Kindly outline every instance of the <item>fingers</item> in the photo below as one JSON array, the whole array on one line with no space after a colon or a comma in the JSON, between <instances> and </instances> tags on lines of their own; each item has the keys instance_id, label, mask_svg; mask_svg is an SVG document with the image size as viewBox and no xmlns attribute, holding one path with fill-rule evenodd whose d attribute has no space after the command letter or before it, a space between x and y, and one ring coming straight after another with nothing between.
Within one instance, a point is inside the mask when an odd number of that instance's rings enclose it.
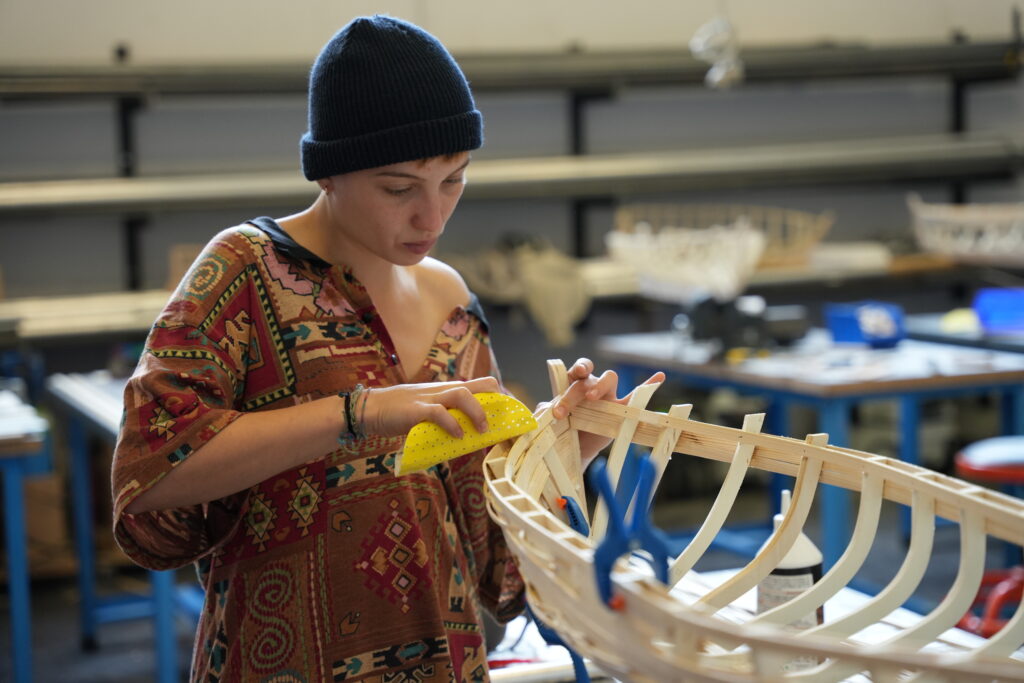
<instances>
[{"instance_id":1,"label":"fingers","mask_svg":"<svg viewBox=\"0 0 1024 683\"><path fill-rule=\"evenodd\" d=\"M659 371L654 374L641 384L645 385L657 383L662 383L665 381L666 377L664 373ZM626 396L621 399L612 399L617 402L624 405L628 403L632 396L636 388L633 389Z\"/></svg>"},{"instance_id":2,"label":"fingers","mask_svg":"<svg viewBox=\"0 0 1024 683\"><path fill-rule=\"evenodd\" d=\"M570 382L585 379L593 373L595 367L593 362L587 358L580 358L571 366L567 372L568 376Z\"/></svg>"},{"instance_id":3,"label":"fingers","mask_svg":"<svg viewBox=\"0 0 1024 683\"><path fill-rule=\"evenodd\" d=\"M623 404L627 403L633 391L622 399L617 398L618 376L613 370L606 371L598 377L592 376L593 363L588 359L583 358L577 361L568 372L571 382L569 388L560 396L555 399L553 403L552 413L555 419L563 419L577 406L584 400L608 400ZM667 378L663 372L656 372L642 384L662 383ZM580 376L585 370L587 374Z\"/></svg>"},{"instance_id":4,"label":"fingers","mask_svg":"<svg viewBox=\"0 0 1024 683\"><path fill-rule=\"evenodd\" d=\"M488 425L485 411L476 398L473 391L467 386L453 388L446 391L440 402L447 408L456 408L462 411L470 420L478 431L482 433L487 431Z\"/></svg>"},{"instance_id":5,"label":"fingers","mask_svg":"<svg viewBox=\"0 0 1024 683\"><path fill-rule=\"evenodd\" d=\"M465 413L477 430L482 433L488 429L485 411L473 394L488 392L500 392L501 388L497 379L487 376L463 382L459 381L400 385L389 387L378 387L368 390L363 416L366 432L388 436L405 434L414 425L425 420L436 423L455 438L463 437L463 431L458 422L446 409L455 407Z\"/></svg>"},{"instance_id":6,"label":"fingers","mask_svg":"<svg viewBox=\"0 0 1024 683\"><path fill-rule=\"evenodd\" d=\"M496 392L501 392L501 386L496 378L490 376L486 376L464 382L459 384L469 389L471 393Z\"/></svg>"},{"instance_id":7,"label":"fingers","mask_svg":"<svg viewBox=\"0 0 1024 683\"><path fill-rule=\"evenodd\" d=\"M599 377L589 375L572 383L565 393L556 399L553 414L556 419L562 419L584 400L596 400L607 399L609 396L614 399L617 386L617 374L612 371L607 371Z\"/></svg>"},{"instance_id":8,"label":"fingers","mask_svg":"<svg viewBox=\"0 0 1024 683\"><path fill-rule=\"evenodd\" d=\"M596 400L608 398L614 400L616 396L618 377L614 371L605 371L597 380L593 385L589 387L586 393L586 398L590 400Z\"/></svg>"},{"instance_id":9,"label":"fingers","mask_svg":"<svg viewBox=\"0 0 1024 683\"><path fill-rule=\"evenodd\" d=\"M437 403L423 406L422 418L416 422L427 421L435 423L456 439L464 436L464 431L454 416L441 404Z\"/></svg>"}]
</instances>

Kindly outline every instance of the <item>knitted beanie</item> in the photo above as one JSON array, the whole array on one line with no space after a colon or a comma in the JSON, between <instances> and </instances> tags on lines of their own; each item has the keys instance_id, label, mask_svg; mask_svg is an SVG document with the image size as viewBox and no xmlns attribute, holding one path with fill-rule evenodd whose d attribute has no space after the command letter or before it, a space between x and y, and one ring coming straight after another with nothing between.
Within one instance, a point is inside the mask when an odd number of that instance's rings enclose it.
<instances>
[{"instance_id":1,"label":"knitted beanie","mask_svg":"<svg viewBox=\"0 0 1024 683\"><path fill-rule=\"evenodd\" d=\"M475 106L467 81L446 48L430 34L415 25L386 15L356 18L337 33L323 48L312 68L309 85L308 128L301 141L301 158L304 176L310 181L358 170L476 149L482 145L482 116Z\"/></svg>"}]
</instances>

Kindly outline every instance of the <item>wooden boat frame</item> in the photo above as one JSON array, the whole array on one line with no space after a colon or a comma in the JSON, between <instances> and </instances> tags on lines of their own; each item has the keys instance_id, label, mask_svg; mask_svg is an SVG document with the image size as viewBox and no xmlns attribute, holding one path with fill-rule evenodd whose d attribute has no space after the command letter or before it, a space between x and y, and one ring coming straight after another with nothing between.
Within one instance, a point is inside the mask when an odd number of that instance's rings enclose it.
<instances>
[{"instance_id":1,"label":"wooden boat frame","mask_svg":"<svg viewBox=\"0 0 1024 683\"><path fill-rule=\"evenodd\" d=\"M914 234L922 250L947 256L957 261L970 264L1018 267L1024 265L1024 203L977 203L967 204L927 203L914 193L906 198L911 215Z\"/></svg>"},{"instance_id":2,"label":"wooden boat frame","mask_svg":"<svg viewBox=\"0 0 1024 683\"><path fill-rule=\"evenodd\" d=\"M758 264L759 268L797 267L806 266L815 247L830 230L836 218L832 211L817 213L779 207L729 204L711 204L632 203L619 206L615 211L614 222L617 231L629 233L635 232L638 224L645 223L655 232L669 226L699 230L716 226L728 226L745 219L751 227L762 232L766 238L765 247Z\"/></svg>"},{"instance_id":3,"label":"wooden boat frame","mask_svg":"<svg viewBox=\"0 0 1024 683\"><path fill-rule=\"evenodd\" d=\"M644 409L658 384L637 386L626 405L601 401L583 401L566 419L554 420L550 405L537 411L538 429L492 448L484 463L488 507L516 555L533 612L576 650L616 677L632 681L738 681L789 680L839 681L861 673L876 681L914 680L931 681L1024 680L1024 663L1016 652L1024 640L1024 608L1019 608L998 633L963 650L938 652L926 647L958 622L972 604L982 578L987 536L1024 546L1024 501L894 459L827 444L827 434L812 434L801 440L759 433L764 415L747 415L741 430L689 420L690 405L676 405L664 414ZM559 500L572 495L586 512L577 432L581 430L613 438L606 467L614 487L632 443L649 448L658 480L674 452L730 464L714 505L694 539L671 563L668 584L660 583L642 564L620 557L611 571L611 584L621 608L611 609L601 598L595 577L594 552L608 525L608 512L602 500L595 504L588 537L570 528ZM724 619L721 610L759 583L782 559L805 524L819 482L860 492L860 505L852 537L844 554L813 588L786 603L740 624ZM673 589L698 561L722 527L749 468L795 476L792 504L779 529L747 565L724 583L688 604ZM803 632L784 626L816 608L847 585L863 563L874 540L883 499L912 508L912 535L905 561L889 584L855 611ZM960 525L961 555L957 576L947 596L918 622L879 643L868 645L849 638L894 611L914 592L930 560L937 516ZM566 371L561 361L548 361L549 373L556 396L566 389ZM786 663L798 657L815 657L820 664L810 670L786 671Z\"/></svg>"}]
</instances>

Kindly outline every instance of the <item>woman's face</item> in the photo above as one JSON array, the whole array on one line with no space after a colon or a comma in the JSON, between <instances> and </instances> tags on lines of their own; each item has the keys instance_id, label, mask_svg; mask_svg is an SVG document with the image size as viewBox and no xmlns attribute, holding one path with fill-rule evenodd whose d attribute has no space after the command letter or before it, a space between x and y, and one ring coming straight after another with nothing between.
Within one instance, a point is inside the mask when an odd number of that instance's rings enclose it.
<instances>
[{"instance_id":1,"label":"woman's face","mask_svg":"<svg viewBox=\"0 0 1024 683\"><path fill-rule=\"evenodd\" d=\"M468 151L454 155L401 163L343 174L322 180L321 185L326 191L335 232L328 239L347 249L356 249L346 260L373 255L396 265L413 265L421 261L435 245L464 190L465 170L470 160Z\"/></svg>"}]
</instances>

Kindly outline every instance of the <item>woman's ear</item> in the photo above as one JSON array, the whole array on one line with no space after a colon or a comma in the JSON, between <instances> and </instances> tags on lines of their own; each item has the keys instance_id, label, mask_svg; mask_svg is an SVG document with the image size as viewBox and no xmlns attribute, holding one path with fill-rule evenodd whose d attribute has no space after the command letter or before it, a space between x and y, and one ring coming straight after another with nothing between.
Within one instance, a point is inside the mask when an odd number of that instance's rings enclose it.
<instances>
[{"instance_id":1,"label":"woman's ear","mask_svg":"<svg viewBox=\"0 0 1024 683\"><path fill-rule=\"evenodd\" d=\"M333 191L333 182L332 178L328 177L317 180L317 182L321 189L324 193L329 194Z\"/></svg>"}]
</instances>

